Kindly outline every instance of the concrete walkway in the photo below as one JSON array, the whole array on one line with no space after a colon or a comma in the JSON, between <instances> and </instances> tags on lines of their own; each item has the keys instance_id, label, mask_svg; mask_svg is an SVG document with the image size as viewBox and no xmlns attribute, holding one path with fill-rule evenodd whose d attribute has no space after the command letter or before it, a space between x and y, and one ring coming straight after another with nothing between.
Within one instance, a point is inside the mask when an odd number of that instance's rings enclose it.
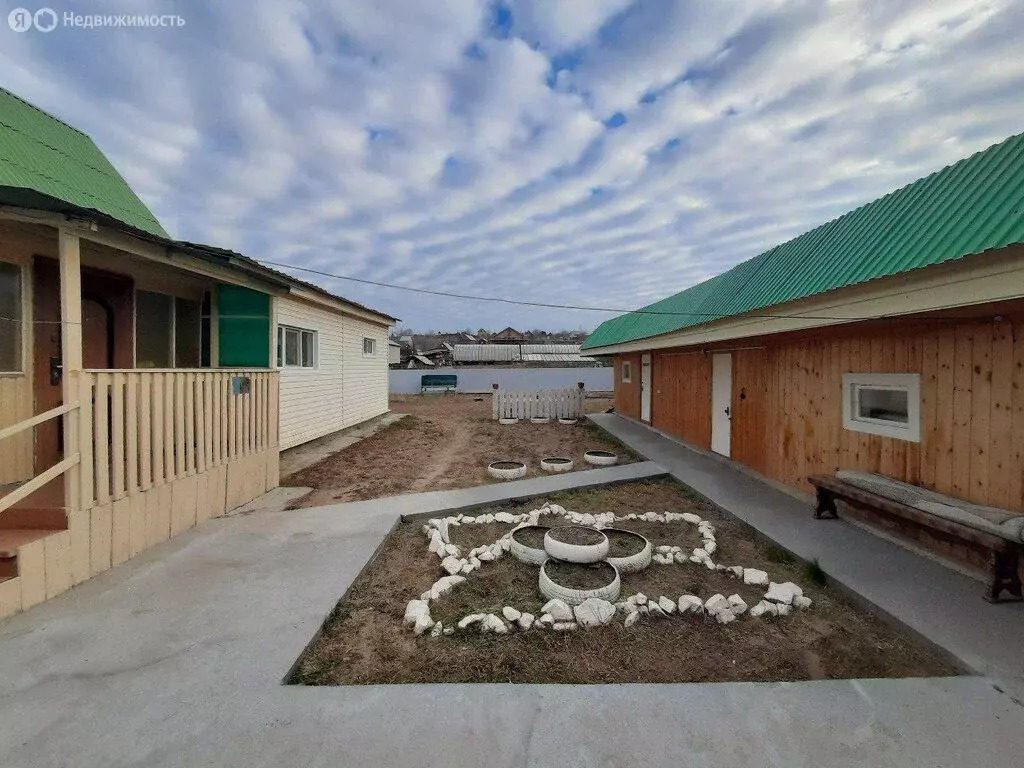
<instances>
[{"instance_id":1,"label":"concrete walkway","mask_svg":"<svg viewBox=\"0 0 1024 768\"><path fill-rule=\"evenodd\" d=\"M1024 602L993 605L983 601L981 583L842 520L813 520L811 506L725 463L668 438L643 425L614 414L596 414L589 417L602 428L645 457L657 462L681 481L807 561L816 558L829 575L984 674L1019 699L1024 701L1024 654L1020 650L1024 634Z\"/></svg>"},{"instance_id":2,"label":"concrete walkway","mask_svg":"<svg viewBox=\"0 0 1024 768\"><path fill-rule=\"evenodd\" d=\"M239 766L492 766L722 766L848 767L866 765L999 767L1017 764L1024 744L1024 709L980 677L755 684L582 686L438 685L302 688L279 682L397 518L395 499L284 512L261 512L210 521L0 625L0 767Z\"/></svg>"}]
</instances>

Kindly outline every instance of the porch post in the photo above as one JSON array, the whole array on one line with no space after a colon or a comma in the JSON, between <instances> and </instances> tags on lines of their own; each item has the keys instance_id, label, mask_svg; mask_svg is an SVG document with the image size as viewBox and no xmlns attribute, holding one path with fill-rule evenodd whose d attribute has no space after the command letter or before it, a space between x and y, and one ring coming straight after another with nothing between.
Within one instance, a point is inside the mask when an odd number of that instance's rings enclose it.
<instances>
[{"instance_id":1,"label":"porch post","mask_svg":"<svg viewBox=\"0 0 1024 768\"><path fill-rule=\"evenodd\" d=\"M60 282L62 403L69 404L79 399L79 379L83 364L80 257L80 242L78 236L61 229L58 236ZM69 517L81 507L79 498L81 465L76 465L64 474L65 504ZM64 455L70 456L79 450L79 411L70 411L63 416ZM80 408L91 407L91 403L80 403Z\"/></svg>"}]
</instances>

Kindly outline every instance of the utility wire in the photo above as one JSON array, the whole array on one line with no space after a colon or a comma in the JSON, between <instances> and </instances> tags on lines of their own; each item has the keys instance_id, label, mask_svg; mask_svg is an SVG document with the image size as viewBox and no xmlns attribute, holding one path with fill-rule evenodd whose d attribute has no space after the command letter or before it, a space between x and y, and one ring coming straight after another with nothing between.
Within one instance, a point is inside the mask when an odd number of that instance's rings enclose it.
<instances>
[{"instance_id":1,"label":"utility wire","mask_svg":"<svg viewBox=\"0 0 1024 768\"><path fill-rule=\"evenodd\" d=\"M385 288L444 297L485 302L491 302L533 307L623 314L705 318L720 319L730 316L719 313L667 311L643 309L629 309L536 302L503 298L472 295L406 286L336 274L310 268L270 261L260 260L265 265L309 273L337 280L348 281ZM879 319L879 316L840 316L772 313L758 314L742 312L744 318L777 319L821 320L850 322L854 321Z\"/></svg>"}]
</instances>

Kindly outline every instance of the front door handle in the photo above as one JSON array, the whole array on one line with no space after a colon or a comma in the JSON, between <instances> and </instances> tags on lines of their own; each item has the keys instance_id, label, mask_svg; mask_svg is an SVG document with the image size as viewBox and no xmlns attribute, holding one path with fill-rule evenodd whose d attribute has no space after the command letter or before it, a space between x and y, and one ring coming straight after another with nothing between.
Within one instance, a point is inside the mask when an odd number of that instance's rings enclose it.
<instances>
[{"instance_id":1,"label":"front door handle","mask_svg":"<svg viewBox=\"0 0 1024 768\"><path fill-rule=\"evenodd\" d=\"M731 416L731 409L728 405L724 410L725 415L732 417Z\"/></svg>"},{"instance_id":2,"label":"front door handle","mask_svg":"<svg viewBox=\"0 0 1024 768\"><path fill-rule=\"evenodd\" d=\"M49 373L50 383L52 386L56 386L60 384L62 380L62 366L60 357L50 357L49 362Z\"/></svg>"}]
</instances>

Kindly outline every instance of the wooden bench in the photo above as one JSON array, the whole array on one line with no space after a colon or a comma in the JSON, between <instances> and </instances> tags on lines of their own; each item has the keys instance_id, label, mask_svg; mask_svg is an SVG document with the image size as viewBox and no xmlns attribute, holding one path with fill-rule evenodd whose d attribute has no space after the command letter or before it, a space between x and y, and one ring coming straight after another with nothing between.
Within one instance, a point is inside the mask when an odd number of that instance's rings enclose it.
<instances>
[{"instance_id":1,"label":"wooden bench","mask_svg":"<svg viewBox=\"0 0 1024 768\"><path fill-rule=\"evenodd\" d=\"M457 375L453 374L426 374L421 376L421 394L425 394L437 392L455 392L457 389Z\"/></svg>"},{"instance_id":2,"label":"wooden bench","mask_svg":"<svg viewBox=\"0 0 1024 768\"><path fill-rule=\"evenodd\" d=\"M910 522L927 530L940 540L970 547L986 556L991 573L991 580L983 597L990 602L1022 600L1022 587L1018 568L1024 545L912 507L844 482L834 477L816 476L809 478L810 484L816 488L817 500L814 516L817 520L827 515L833 518L838 517L836 501L841 500L854 507L871 511L888 517ZM1000 598L1002 591L1008 592L1009 597Z\"/></svg>"}]
</instances>

